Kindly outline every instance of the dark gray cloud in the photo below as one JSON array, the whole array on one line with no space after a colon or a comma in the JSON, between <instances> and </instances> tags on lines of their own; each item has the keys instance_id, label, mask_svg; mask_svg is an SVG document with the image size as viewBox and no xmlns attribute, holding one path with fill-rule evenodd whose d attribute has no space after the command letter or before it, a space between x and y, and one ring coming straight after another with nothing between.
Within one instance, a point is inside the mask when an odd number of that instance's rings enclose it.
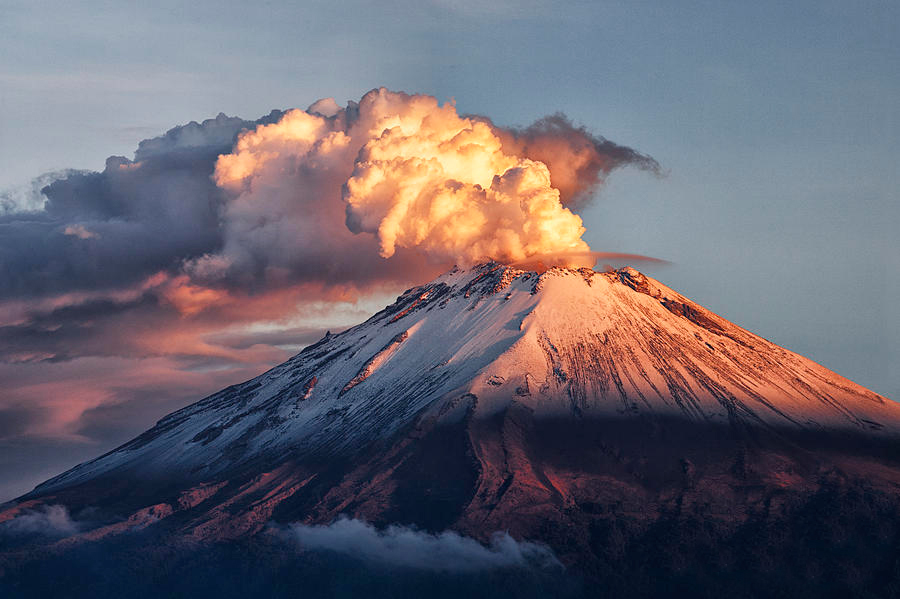
<instances>
[{"instance_id":1,"label":"dark gray cloud","mask_svg":"<svg viewBox=\"0 0 900 599\"><path fill-rule=\"evenodd\" d=\"M0 406L0 441L21 435L27 430L27 428L40 420L44 411L38 407L18 404L16 405Z\"/></svg>"},{"instance_id":2,"label":"dark gray cloud","mask_svg":"<svg viewBox=\"0 0 900 599\"><path fill-rule=\"evenodd\" d=\"M131 301L119 302L105 298L64 306L44 312L29 312L26 319L17 323L0 327L0 362L54 361L65 360L88 355L140 357L149 353L138 349L135 342L141 334L177 317L174 309L160 305L157 297L151 293L146 293ZM123 335L122 331L129 331L129 335Z\"/></svg>"},{"instance_id":3,"label":"dark gray cloud","mask_svg":"<svg viewBox=\"0 0 900 599\"><path fill-rule=\"evenodd\" d=\"M183 260L216 250L222 243L219 218L223 196L210 178L218 155L229 152L239 131L279 118L280 113L275 112L254 122L221 115L217 118L173 128L163 136L140 142L133 161L123 157L111 156L102 172L64 172L40 189L46 200L42 207L8 198L0 200L4 210L0 214L0 299L36 297L70 291L107 289L132 284L157 271L175 271Z\"/></svg>"},{"instance_id":4,"label":"dark gray cloud","mask_svg":"<svg viewBox=\"0 0 900 599\"><path fill-rule=\"evenodd\" d=\"M193 121L185 125L172 128L161 136L141 141L135 153L135 161L141 161L156 157L170 157L175 150L185 150L216 147L225 147L230 148L234 141L236 133L251 125L269 124L278 121L283 115L283 111L273 110L267 115L251 123L237 117L229 117L223 113L219 113L214 119L209 119L199 123Z\"/></svg>"},{"instance_id":5,"label":"dark gray cloud","mask_svg":"<svg viewBox=\"0 0 900 599\"><path fill-rule=\"evenodd\" d=\"M494 533L488 546L453 531L446 531L435 534L397 525L380 530L361 520L342 518L330 524L312 526L296 524L286 528L281 533L296 540L303 549L313 551L330 551L348 555L367 562L388 566L432 571L465 572L515 567L562 568L552 551L544 545L525 541L517 541L505 532Z\"/></svg>"},{"instance_id":6,"label":"dark gray cloud","mask_svg":"<svg viewBox=\"0 0 900 599\"><path fill-rule=\"evenodd\" d=\"M560 192L561 198L566 205L578 207L588 202L596 189L612 171L625 166L632 166L658 175L662 175L662 169L655 159L629 147L617 144L580 126L576 126L561 112L540 119L524 129L513 130L513 134L521 147L521 151L530 158L547 164L552 174L552 183Z\"/></svg>"},{"instance_id":7,"label":"dark gray cloud","mask_svg":"<svg viewBox=\"0 0 900 599\"><path fill-rule=\"evenodd\" d=\"M489 118L478 115L466 115L471 119L483 121L495 128L502 141L505 149L546 164L551 172L551 183L560 193L560 199L565 206L578 210L591 200L598 187L602 185L609 174L620 168L629 166L660 176L664 175L663 169L655 159L630 147L618 144L590 131L585 127L576 125L562 112L541 118L527 127L504 128L495 126Z\"/></svg>"}]
</instances>

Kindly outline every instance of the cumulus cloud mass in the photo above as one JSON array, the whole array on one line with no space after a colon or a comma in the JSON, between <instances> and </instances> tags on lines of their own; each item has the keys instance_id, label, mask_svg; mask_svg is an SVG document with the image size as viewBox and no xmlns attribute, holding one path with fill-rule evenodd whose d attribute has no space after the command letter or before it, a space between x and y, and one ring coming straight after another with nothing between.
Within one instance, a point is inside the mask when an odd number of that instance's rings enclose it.
<instances>
[{"instance_id":1,"label":"cumulus cloud mass","mask_svg":"<svg viewBox=\"0 0 900 599\"><path fill-rule=\"evenodd\" d=\"M311 526L296 524L287 529L286 534L297 541L303 549L317 551L333 551L376 564L433 571L448 571L465 572L498 568L523 567L562 567L548 547L526 541L518 542L506 533L500 532L494 534L489 545L484 545L473 539L451 531L432 534L406 527L393 525L380 531L370 524L354 519L342 518L328 525Z\"/></svg>"},{"instance_id":2,"label":"cumulus cloud mass","mask_svg":"<svg viewBox=\"0 0 900 599\"><path fill-rule=\"evenodd\" d=\"M440 104L435 98L376 89L342 108L331 98L317 101L306 110L275 111L253 122L225 115L181 126L139 144L133 158L111 156L101 172L61 171L0 195L0 384L4 385L0 412L16 415L0 432L7 456L15 456L15 439L43 437L90 444L82 458L140 431L165 411L253 375L284 359L328 329L350 325L403 288L429 279L456 263L469 263L488 258L518 263L593 265L597 258L583 239L584 226L577 212L612 170L626 165L657 172L653 159L592 134L556 114L521 130L499 127L485 117L459 114L452 103Z\"/></svg>"}]
</instances>

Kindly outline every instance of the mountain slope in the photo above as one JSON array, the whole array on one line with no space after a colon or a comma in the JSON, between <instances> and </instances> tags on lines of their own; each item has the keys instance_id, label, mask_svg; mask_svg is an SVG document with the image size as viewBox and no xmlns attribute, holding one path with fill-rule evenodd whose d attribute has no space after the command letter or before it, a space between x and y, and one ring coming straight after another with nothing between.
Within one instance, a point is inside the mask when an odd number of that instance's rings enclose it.
<instances>
[{"instance_id":1,"label":"mountain slope","mask_svg":"<svg viewBox=\"0 0 900 599\"><path fill-rule=\"evenodd\" d=\"M538 274L491 263L468 270L457 269L423 286L408 290L392 305L356 327L322 339L283 364L244 384L233 386L170 415L128 444L44 483L0 513L0 521L41 505L59 504L92 517L90 528L64 541L65 546L114 537L125 531L151 529L174 538L247 540L276 522L326 523L343 514L380 524L404 523L435 531L451 528L485 541L497 529L550 544L565 563L590 576L608 573L609 564L626 559L625 545L645 543L670 516L687 541L671 550L677 555L697 539L680 528L691 514L724 539L761 518L763 529L794 526L797 510L822 503L821 494L866 488L866 496L885 497L885 527L900 521L900 406L802 357L741 329L632 268L607 273L557 268ZM827 513L846 514L846 503L832 497Z\"/></svg>"},{"instance_id":2,"label":"mountain slope","mask_svg":"<svg viewBox=\"0 0 900 599\"><path fill-rule=\"evenodd\" d=\"M455 271L424 286L409 290L392 305L364 323L338 335L330 335L283 364L244 384L234 386L162 419L153 429L108 455L78 467L38 487L41 493L134 464L145 473L181 471L201 479L249 459L299 453L349 454L373 440L387 438L428 408L438 413L452 409L454 403L478 402L474 414L484 418L515 402L532 409L537 417L676 416L697 422L807 429L843 429L900 434L900 407L806 359L739 328L631 268L605 274L587 270L552 269L540 275L490 263L469 271Z\"/></svg>"}]
</instances>

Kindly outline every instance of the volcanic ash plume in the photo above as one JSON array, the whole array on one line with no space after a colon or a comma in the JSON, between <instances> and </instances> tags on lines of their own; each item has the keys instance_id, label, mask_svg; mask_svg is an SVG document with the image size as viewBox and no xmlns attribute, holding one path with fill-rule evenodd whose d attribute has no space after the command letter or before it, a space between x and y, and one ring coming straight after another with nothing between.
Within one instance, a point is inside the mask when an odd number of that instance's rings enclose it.
<instances>
[{"instance_id":1,"label":"volcanic ash plume","mask_svg":"<svg viewBox=\"0 0 900 599\"><path fill-rule=\"evenodd\" d=\"M471 263L486 258L515 263L536 255L559 256L558 263L592 266L581 218L566 207L553 183L558 178L565 186L567 199L579 198L613 168L630 161L646 168L653 160L599 138L594 138L557 117L554 127L518 132L501 129L484 118L459 116L453 104L440 105L434 97L399 93L378 89L342 110L331 100L319 100L306 111L291 110L280 121L242 133L232 154L220 156L214 177L219 186L238 195L229 205L226 222L233 239L226 239L226 252L250 245L259 246L260 213L268 220L282 216L316 223L314 230L300 223L292 231L321 238L326 230L343 237L332 220L339 209L350 232L373 234L380 257L391 258L400 247L416 250L439 262ZM573 161L541 161L533 157L552 153L561 157L572 155ZM282 226L277 236L292 234Z\"/></svg>"}]
</instances>

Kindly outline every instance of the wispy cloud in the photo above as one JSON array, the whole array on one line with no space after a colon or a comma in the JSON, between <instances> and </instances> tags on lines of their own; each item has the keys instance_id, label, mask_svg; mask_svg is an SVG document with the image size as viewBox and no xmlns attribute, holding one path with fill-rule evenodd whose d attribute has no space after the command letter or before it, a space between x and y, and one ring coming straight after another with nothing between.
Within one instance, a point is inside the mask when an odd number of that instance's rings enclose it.
<instances>
[{"instance_id":1,"label":"wispy cloud","mask_svg":"<svg viewBox=\"0 0 900 599\"><path fill-rule=\"evenodd\" d=\"M433 534L402 526L392 526L380 531L370 524L355 519L341 518L328 525L309 525L295 524L281 530L281 534L293 539L305 550L336 552L379 565L435 571L465 572L504 568L527 567L563 569L550 548L540 544L524 541L517 541L505 532L496 532L487 545L453 531L449 531Z\"/></svg>"},{"instance_id":2,"label":"wispy cloud","mask_svg":"<svg viewBox=\"0 0 900 599\"><path fill-rule=\"evenodd\" d=\"M26 510L15 517L0 524L0 537L5 536L25 537L30 536L36 536L57 538L68 537L80 531L80 525L72 519L66 507L61 505L44 505L32 510Z\"/></svg>"}]
</instances>

